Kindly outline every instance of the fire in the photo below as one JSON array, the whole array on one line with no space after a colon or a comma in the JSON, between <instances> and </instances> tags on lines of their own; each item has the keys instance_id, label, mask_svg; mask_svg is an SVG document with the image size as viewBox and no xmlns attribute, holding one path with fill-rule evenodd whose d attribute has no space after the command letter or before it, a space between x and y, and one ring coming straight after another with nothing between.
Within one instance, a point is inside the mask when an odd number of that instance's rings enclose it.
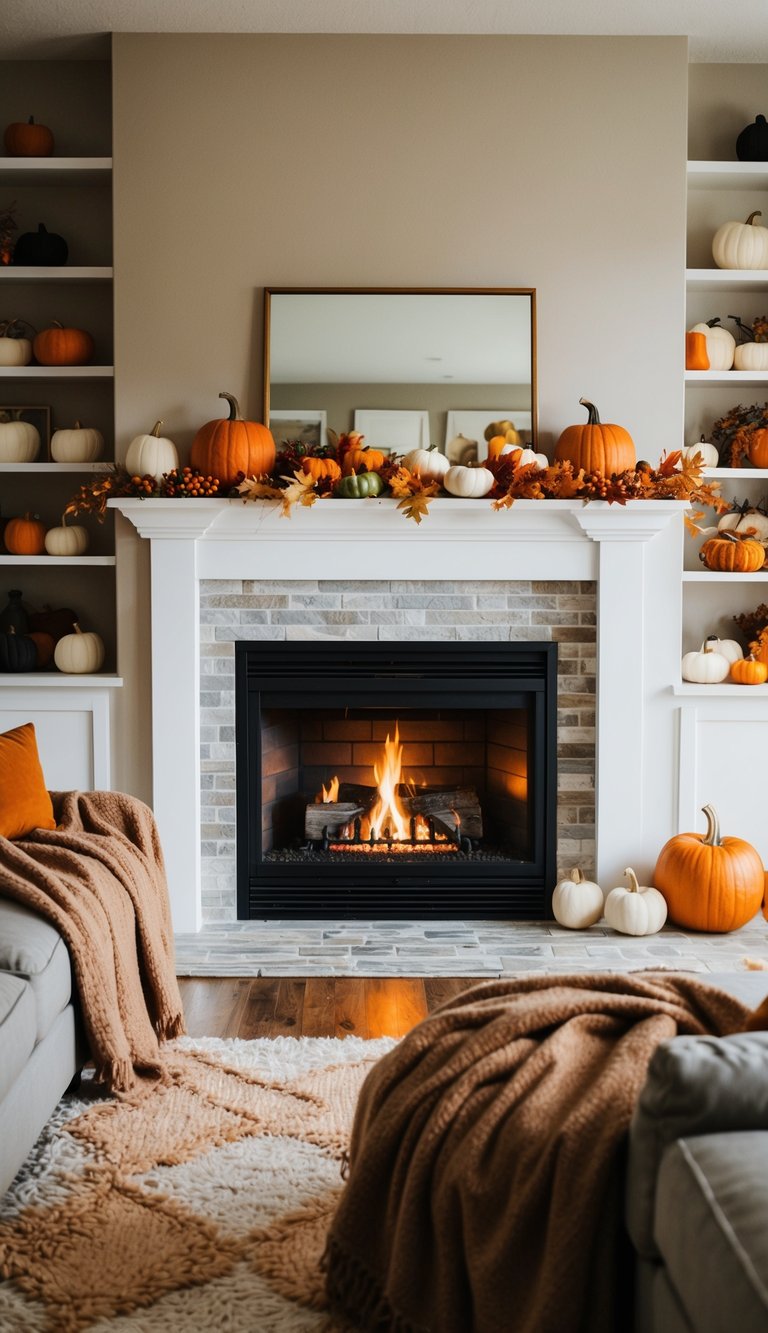
<instances>
[{"instance_id":1,"label":"fire","mask_svg":"<svg viewBox=\"0 0 768 1333\"><path fill-rule=\"evenodd\" d=\"M374 775L378 788L377 799L368 816L369 826L375 829L380 838L388 828L390 838L396 841L408 839L410 835L410 813L401 802L398 791L402 776L402 756L403 750L399 735L399 727L396 722L393 740L387 733L381 762L374 765Z\"/></svg>"},{"instance_id":2,"label":"fire","mask_svg":"<svg viewBox=\"0 0 768 1333\"><path fill-rule=\"evenodd\" d=\"M328 788L323 784L321 795L318 802L324 804L337 802L339 797L339 787L340 783L337 775L330 780Z\"/></svg>"}]
</instances>

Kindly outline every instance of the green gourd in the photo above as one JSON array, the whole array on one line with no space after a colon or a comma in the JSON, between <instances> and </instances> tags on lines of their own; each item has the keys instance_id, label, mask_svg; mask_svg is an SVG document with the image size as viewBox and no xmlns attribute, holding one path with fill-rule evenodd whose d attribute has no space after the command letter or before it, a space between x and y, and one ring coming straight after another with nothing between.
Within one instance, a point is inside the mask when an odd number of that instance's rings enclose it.
<instances>
[{"instance_id":1,"label":"green gourd","mask_svg":"<svg viewBox=\"0 0 768 1333\"><path fill-rule=\"evenodd\" d=\"M351 499L358 499L381 495L385 489L385 484L380 475L374 472L364 472L359 474L351 474L338 480L334 488L334 494L340 498Z\"/></svg>"}]
</instances>

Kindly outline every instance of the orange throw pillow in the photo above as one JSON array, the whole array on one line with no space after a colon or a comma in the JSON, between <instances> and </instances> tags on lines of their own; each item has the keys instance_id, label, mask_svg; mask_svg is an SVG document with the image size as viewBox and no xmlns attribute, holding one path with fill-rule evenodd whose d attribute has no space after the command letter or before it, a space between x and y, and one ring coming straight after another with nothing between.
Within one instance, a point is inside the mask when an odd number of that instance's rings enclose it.
<instances>
[{"instance_id":1,"label":"orange throw pillow","mask_svg":"<svg viewBox=\"0 0 768 1333\"><path fill-rule=\"evenodd\" d=\"M56 827L51 799L46 787L37 749L34 724L28 723L0 735L0 835L10 839L23 838L36 828L52 829Z\"/></svg>"}]
</instances>

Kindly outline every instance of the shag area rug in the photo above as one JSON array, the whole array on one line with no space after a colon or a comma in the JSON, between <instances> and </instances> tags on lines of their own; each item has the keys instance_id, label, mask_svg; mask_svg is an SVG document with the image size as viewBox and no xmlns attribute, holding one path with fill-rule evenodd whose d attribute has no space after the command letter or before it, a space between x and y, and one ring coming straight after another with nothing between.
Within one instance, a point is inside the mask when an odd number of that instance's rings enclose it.
<instances>
[{"instance_id":1,"label":"shag area rug","mask_svg":"<svg viewBox=\"0 0 768 1333\"><path fill-rule=\"evenodd\" d=\"M173 1330L225 1330L229 1333L302 1333L306 1330L328 1333L340 1327L326 1315L320 1262L328 1225L343 1187L341 1167L360 1086L375 1061L397 1043L388 1038L377 1040L283 1037L255 1041L180 1038L165 1047L168 1080L141 1094L120 1100L102 1095L85 1079L78 1095L65 1098L0 1206L0 1325L1 1333L76 1333L80 1330L163 1333Z\"/></svg>"}]
</instances>

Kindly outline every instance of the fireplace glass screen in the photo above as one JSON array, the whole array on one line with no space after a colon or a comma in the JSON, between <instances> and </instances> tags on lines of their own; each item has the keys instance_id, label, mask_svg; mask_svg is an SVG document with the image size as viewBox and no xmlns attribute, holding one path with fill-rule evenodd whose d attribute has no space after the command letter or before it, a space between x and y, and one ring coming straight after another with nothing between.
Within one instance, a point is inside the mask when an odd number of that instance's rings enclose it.
<instances>
[{"instance_id":1,"label":"fireplace glass screen","mask_svg":"<svg viewBox=\"0 0 768 1333\"><path fill-rule=\"evenodd\" d=\"M237 745L239 914L244 917L297 916L545 916L554 867L555 751L554 721L556 650L553 645L237 644Z\"/></svg>"}]
</instances>

